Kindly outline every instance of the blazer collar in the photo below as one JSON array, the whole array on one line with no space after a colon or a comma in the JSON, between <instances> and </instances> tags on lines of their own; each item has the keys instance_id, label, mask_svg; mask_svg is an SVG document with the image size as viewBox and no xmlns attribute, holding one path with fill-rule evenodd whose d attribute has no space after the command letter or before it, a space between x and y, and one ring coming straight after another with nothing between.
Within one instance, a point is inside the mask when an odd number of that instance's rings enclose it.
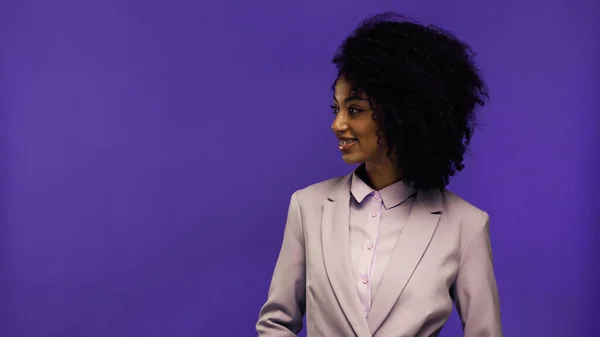
<instances>
[{"instance_id":1,"label":"blazer collar","mask_svg":"<svg viewBox=\"0 0 600 337\"><path fill-rule=\"evenodd\" d=\"M351 173L338 181L325 201L321 229L323 255L326 272L339 304L354 332L357 337L371 337L369 326L364 316L357 290L354 282L352 282L353 275L350 262L349 231L350 193Z\"/></svg>"},{"instance_id":2,"label":"blazer collar","mask_svg":"<svg viewBox=\"0 0 600 337\"><path fill-rule=\"evenodd\" d=\"M442 192L436 188L431 190L418 190L416 198L406 223L403 228L374 298L368 318L368 323L371 334L375 334L403 292L413 273L427 249L437 228L443 209Z\"/></svg>"}]
</instances>

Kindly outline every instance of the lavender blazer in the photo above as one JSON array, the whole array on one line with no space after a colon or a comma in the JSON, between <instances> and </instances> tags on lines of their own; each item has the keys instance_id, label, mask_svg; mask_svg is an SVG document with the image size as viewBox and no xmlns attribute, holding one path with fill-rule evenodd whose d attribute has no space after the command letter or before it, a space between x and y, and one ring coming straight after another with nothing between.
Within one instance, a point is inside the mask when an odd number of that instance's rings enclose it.
<instances>
[{"instance_id":1,"label":"lavender blazer","mask_svg":"<svg viewBox=\"0 0 600 337\"><path fill-rule=\"evenodd\" d=\"M259 337L294 337L303 326L302 319L306 314L307 337L422 337L437 336L450 315L454 302L462 319L465 337L502 337L498 292L492 262L492 255L489 237L489 215L447 190L418 190L415 202L372 303L368 318L364 316L350 266L349 227L350 180L351 174L312 185L296 192L292 195L280 254L276 264L267 300L260 312L256 328Z\"/></svg>"}]
</instances>

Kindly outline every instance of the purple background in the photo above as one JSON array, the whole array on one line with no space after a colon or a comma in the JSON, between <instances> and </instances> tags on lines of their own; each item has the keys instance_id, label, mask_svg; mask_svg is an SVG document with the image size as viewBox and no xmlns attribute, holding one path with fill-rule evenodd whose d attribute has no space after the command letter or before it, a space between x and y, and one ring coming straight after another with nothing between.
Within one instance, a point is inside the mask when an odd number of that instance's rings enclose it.
<instances>
[{"instance_id":1,"label":"purple background","mask_svg":"<svg viewBox=\"0 0 600 337\"><path fill-rule=\"evenodd\" d=\"M340 41L363 17L385 10L396 10L451 30L473 46L492 93L492 102L484 111L485 126L476 135L466 169L451 183L451 189L491 214L493 243L506 337L600 336L598 249L595 245L600 220L598 190L600 39L598 0L526 1L293 1L193 1L189 0L37 1L6 1L0 4L0 110L2 138L0 252L0 337L104 337L255 336L254 325L266 294L281 241L289 198L294 189L350 171L338 154L330 128L330 85L335 74L329 58ZM441 336L459 336L460 324L454 314Z\"/></svg>"}]
</instances>

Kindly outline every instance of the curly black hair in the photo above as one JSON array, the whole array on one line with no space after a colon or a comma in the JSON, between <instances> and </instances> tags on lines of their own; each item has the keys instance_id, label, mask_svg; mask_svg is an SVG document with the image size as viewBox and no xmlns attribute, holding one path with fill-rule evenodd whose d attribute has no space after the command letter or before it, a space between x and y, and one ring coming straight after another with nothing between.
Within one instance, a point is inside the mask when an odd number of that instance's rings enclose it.
<instances>
[{"instance_id":1,"label":"curly black hair","mask_svg":"<svg viewBox=\"0 0 600 337\"><path fill-rule=\"evenodd\" d=\"M475 112L488 101L487 89L473 60L474 54L469 46L455 37L452 33L431 25L422 25L395 13L388 12L371 17L364 21L343 42L332 59L337 68L338 78L342 76L352 84L353 90L367 94L374 112L372 117L377 123L379 131L379 143L384 139L389 150L387 154L391 159L392 152L405 180L417 188L428 189L436 188L443 189L454 174L464 168L463 160L476 125Z\"/></svg>"}]
</instances>

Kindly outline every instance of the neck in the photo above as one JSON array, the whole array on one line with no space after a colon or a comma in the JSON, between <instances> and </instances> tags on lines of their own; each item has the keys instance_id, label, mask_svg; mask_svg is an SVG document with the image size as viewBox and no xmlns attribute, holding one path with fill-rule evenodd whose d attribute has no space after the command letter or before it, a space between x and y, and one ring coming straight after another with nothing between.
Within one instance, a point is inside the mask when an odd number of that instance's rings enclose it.
<instances>
[{"instance_id":1,"label":"neck","mask_svg":"<svg viewBox=\"0 0 600 337\"><path fill-rule=\"evenodd\" d=\"M383 162L373 163L367 162L365 164L366 174L369 180L369 184L372 188L376 190L380 190L401 180L402 178L398 168L390 162L388 163L381 163Z\"/></svg>"}]
</instances>

